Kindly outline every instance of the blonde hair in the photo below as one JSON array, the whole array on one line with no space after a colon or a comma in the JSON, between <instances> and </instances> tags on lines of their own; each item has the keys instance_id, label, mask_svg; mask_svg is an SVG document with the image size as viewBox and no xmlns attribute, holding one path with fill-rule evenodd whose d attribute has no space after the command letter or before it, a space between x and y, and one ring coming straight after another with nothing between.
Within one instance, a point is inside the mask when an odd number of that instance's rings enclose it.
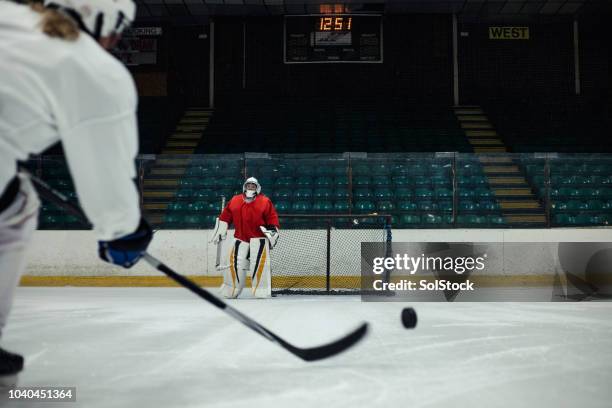
<instances>
[{"instance_id":1,"label":"blonde hair","mask_svg":"<svg viewBox=\"0 0 612 408\"><path fill-rule=\"evenodd\" d=\"M68 16L52 9L46 8L40 3L30 3L31 10L41 14L42 18L40 24L42 31L50 37L63 39L69 41L73 41L77 39L80 33L80 30L76 22Z\"/></svg>"}]
</instances>

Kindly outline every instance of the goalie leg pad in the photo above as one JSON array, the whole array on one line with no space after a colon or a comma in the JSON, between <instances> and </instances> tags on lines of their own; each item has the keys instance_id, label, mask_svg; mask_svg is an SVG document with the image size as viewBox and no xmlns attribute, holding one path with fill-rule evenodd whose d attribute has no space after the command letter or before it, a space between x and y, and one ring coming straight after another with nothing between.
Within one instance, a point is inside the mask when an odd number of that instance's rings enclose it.
<instances>
[{"instance_id":1,"label":"goalie leg pad","mask_svg":"<svg viewBox=\"0 0 612 408\"><path fill-rule=\"evenodd\" d=\"M248 257L250 248L248 243L236 239L230 250L229 261L229 268L225 268L223 271L223 283L221 289L222 295L226 298L237 298L244 287L246 279L246 273L249 268L249 262Z\"/></svg>"},{"instance_id":2,"label":"goalie leg pad","mask_svg":"<svg viewBox=\"0 0 612 408\"><path fill-rule=\"evenodd\" d=\"M252 292L255 297L260 298L267 298L271 297L271 279L270 256L270 248L268 240L264 238L254 238L250 240L251 253L253 262L251 263L250 274L252 281Z\"/></svg>"}]
</instances>

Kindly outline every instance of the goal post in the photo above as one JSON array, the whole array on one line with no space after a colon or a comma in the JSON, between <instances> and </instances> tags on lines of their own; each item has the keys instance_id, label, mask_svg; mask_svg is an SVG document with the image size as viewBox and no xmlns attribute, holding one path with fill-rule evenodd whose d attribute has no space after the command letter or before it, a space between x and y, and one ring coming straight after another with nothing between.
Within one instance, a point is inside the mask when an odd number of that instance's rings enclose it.
<instances>
[{"instance_id":1,"label":"goal post","mask_svg":"<svg viewBox=\"0 0 612 408\"><path fill-rule=\"evenodd\" d=\"M361 290L361 242L382 242L382 253L376 256L388 256L392 250L392 216L384 214L285 214L279 216L281 231L278 242L271 254L272 290L273 294L359 294Z\"/></svg>"}]
</instances>

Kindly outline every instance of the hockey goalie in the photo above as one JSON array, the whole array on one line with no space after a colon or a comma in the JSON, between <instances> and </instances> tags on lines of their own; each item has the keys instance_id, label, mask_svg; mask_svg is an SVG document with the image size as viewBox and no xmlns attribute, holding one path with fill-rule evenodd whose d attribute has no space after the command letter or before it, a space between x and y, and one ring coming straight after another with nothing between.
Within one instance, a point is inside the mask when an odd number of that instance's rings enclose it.
<instances>
[{"instance_id":1,"label":"hockey goalie","mask_svg":"<svg viewBox=\"0 0 612 408\"><path fill-rule=\"evenodd\" d=\"M223 282L221 288L221 295L227 298L236 298L241 294L246 282L247 272L251 279L251 288L253 296L259 298L271 297L271 284L270 251L275 245L278 239L279 222L277 213L270 199L261 192L261 186L256 178L250 177L243 183L243 193L235 195L223 210L217 221L211 242L219 246L226 237L229 226L233 224L235 228L234 241L230 248L228 265L220 268L223 272Z\"/></svg>"}]
</instances>

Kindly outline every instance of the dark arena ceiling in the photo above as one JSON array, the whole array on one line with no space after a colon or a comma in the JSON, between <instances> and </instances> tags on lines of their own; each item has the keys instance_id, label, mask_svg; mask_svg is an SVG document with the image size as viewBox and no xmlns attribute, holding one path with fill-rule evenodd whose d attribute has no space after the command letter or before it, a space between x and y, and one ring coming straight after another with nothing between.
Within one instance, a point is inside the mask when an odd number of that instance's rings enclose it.
<instances>
[{"instance_id":1,"label":"dark arena ceiling","mask_svg":"<svg viewBox=\"0 0 612 408\"><path fill-rule=\"evenodd\" d=\"M138 22L169 22L177 24L202 24L207 22L210 17L221 16L274 16L294 14L313 14L338 12L349 13L371 13L394 14L419 13L455 13L462 18L469 19L532 18L536 16L566 16L586 14L612 13L612 0L389 0L347 1L336 3L312 0L135 0L138 5Z\"/></svg>"}]
</instances>

